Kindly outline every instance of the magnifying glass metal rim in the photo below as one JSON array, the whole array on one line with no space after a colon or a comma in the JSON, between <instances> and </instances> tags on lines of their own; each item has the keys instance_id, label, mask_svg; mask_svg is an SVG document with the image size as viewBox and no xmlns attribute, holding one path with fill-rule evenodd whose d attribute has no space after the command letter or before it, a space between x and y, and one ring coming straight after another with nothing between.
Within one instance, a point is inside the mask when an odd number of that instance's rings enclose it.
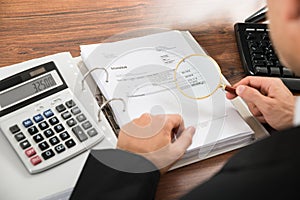
<instances>
[{"instance_id":1,"label":"magnifying glass metal rim","mask_svg":"<svg viewBox=\"0 0 300 200\"><path fill-rule=\"evenodd\" d=\"M175 70L174 71L174 78L176 86L176 87L180 92L181 93L185 96L192 99L199 100L207 98L214 94L219 88L225 89L230 86L228 86L223 83L222 82L221 70L217 62L211 57L207 55L203 54L191 54L181 59L176 66ZM218 72L219 76L219 83L217 87L209 94L201 97L197 97L191 96L185 93L179 86L177 80L177 70L182 62L183 62L187 59L194 56L198 56L205 57L211 60L214 65L216 68Z\"/></svg>"}]
</instances>

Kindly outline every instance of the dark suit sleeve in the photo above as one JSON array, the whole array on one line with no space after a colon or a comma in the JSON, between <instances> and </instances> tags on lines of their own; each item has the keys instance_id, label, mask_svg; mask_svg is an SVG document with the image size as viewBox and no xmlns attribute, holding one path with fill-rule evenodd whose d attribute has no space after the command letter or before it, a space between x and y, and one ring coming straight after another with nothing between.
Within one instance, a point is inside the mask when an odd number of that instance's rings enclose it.
<instances>
[{"instance_id":1,"label":"dark suit sleeve","mask_svg":"<svg viewBox=\"0 0 300 200\"><path fill-rule=\"evenodd\" d=\"M296 128L278 133L267 138L257 142L242 149L230 159L224 167L213 177L203 184L194 189L182 198L182 200L203 199L203 200L218 199L229 199L233 200L238 199L292 199L299 198L300 164L300 128Z\"/></svg>"},{"instance_id":2,"label":"dark suit sleeve","mask_svg":"<svg viewBox=\"0 0 300 200\"><path fill-rule=\"evenodd\" d=\"M152 163L143 157L135 154L115 149L108 149L106 150L92 150L89 155L78 180L70 198L71 200L84 199L89 200L93 199L114 200L150 200L154 199L158 182L160 177L160 173Z\"/></svg>"}]
</instances>

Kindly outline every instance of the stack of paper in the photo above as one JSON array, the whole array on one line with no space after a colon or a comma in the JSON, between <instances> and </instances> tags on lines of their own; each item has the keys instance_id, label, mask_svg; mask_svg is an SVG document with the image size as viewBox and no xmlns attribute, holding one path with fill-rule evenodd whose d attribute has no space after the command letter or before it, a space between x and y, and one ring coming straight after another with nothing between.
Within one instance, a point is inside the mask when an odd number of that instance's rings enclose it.
<instances>
[{"instance_id":1,"label":"stack of paper","mask_svg":"<svg viewBox=\"0 0 300 200\"><path fill-rule=\"evenodd\" d=\"M114 100L110 104L120 127L125 124L145 113L158 114L169 114L174 113L182 115L186 127L191 126L196 127L196 133L193 139L193 143L188 149L182 160L180 160L174 168L206 158L247 145L254 139L254 133L230 101L226 99L224 90L220 89L210 97L202 100L195 100L186 97L177 90L175 85L173 76L175 67L179 60L188 55L196 53L206 54L188 31L168 31L142 37L110 43L105 43L81 46L81 56L84 63L88 69L103 67L108 73L108 82L106 82L107 74L104 70L95 70L91 73L100 90L107 99L118 98L123 98L126 103L126 111L123 113L123 103Z\"/></svg>"}]
</instances>

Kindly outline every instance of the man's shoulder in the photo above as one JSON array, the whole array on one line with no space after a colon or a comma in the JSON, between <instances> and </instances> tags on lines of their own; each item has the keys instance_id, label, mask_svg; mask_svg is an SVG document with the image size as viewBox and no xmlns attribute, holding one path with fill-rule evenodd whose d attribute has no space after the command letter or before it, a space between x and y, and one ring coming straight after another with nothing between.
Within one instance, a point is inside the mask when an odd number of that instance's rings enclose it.
<instances>
[{"instance_id":1,"label":"man's shoulder","mask_svg":"<svg viewBox=\"0 0 300 200\"><path fill-rule=\"evenodd\" d=\"M300 160L300 127L295 127L274 133L266 138L259 140L248 146L243 148L236 154L232 158L226 165L231 168L242 167L256 165L263 165L272 162L278 162L282 163L286 161L290 162L292 160Z\"/></svg>"}]
</instances>

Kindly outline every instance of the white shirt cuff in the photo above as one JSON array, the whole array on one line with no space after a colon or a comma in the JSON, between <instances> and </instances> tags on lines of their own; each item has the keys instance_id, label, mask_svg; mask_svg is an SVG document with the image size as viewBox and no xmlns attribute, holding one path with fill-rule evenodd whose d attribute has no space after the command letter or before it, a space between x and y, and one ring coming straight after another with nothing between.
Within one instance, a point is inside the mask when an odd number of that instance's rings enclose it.
<instances>
[{"instance_id":1,"label":"white shirt cuff","mask_svg":"<svg viewBox=\"0 0 300 200\"><path fill-rule=\"evenodd\" d=\"M300 97L296 97L295 103L294 118L293 122L294 126L296 126L300 125Z\"/></svg>"}]
</instances>

